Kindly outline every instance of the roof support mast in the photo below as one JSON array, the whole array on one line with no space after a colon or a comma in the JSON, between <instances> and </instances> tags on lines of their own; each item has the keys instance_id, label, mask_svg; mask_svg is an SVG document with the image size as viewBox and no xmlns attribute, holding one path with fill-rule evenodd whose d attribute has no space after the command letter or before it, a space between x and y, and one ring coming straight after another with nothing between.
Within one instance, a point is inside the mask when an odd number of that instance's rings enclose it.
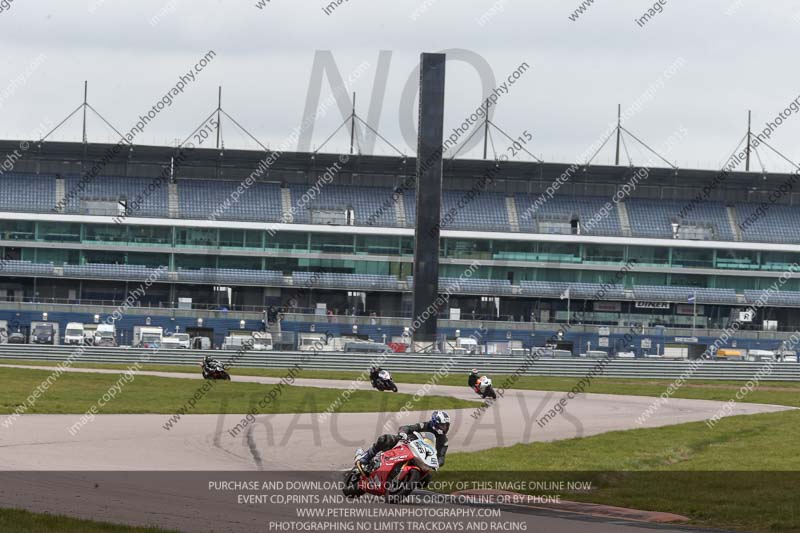
<instances>
[{"instance_id":1,"label":"roof support mast","mask_svg":"<svg viewBox=\"0 0 800 533\"><path fill-rule=\"evenodd\" d=\"M616 146L615 165L619 165L620 151L621 129L621 104L618 104L618 119L616 131Z\"/></svg>"},{"instance_id":2,"label":"roof support mast","mask_svg":"<svg viewBox=\"0 0 800 533\"><path fill-rule=\"evenodd\" d=\"M217 110L216 141L216 148L218 149L220 148L221 132L221 113L222 107L221 109L222 95L222 88L223 87L219 86L218 91L218 105Z\"/></svg>"},{"instance_id":3,"label":"roof support mast","mask_svg":"<svg viewBox=\"0 0 800 533\"><path fill-rule=\"evenodd\" d=\"M746 171L750 171L750 164L751 142L751 110L748 110L748 120L747 135L746 158Z\"/></svg>"},{"instance_id":4,"label":"roof support mast","mask_svg":"<svg viewBox=\"0 0 800 533\"><path fill-rule=\"evenodd\" d=\"M84 85L84 90L83 113L82 138L83 145L87 143L86 115L86 110L88 103L88 80L85 80Z\"/></svg>"}]
</instances>

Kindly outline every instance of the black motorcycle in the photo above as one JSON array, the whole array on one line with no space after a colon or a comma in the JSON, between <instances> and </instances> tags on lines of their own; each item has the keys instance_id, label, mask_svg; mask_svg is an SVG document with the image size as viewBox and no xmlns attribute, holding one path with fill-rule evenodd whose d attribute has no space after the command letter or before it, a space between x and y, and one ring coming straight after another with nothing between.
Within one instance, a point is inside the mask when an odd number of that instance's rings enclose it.
<instances>
[{"instance_id":1,"label":"black motorcycle","mask_svg":"<svg viewBox=\"0 0 800 533\"><path fill-rule=\"evenodd\" d=\"M379 391L387 391L398 392L398 388L393 382L390 372L385 370L381 370L376 378L372 382L373 387Z\"/></svg>"},{"instance_id":2,"label":"black motorcycle","mask_svg":"<svg viewBox=\"0 0 800 533\"><path fill-rule=\"evenodd\" d=\"M230 374L226 371L223 363L214 359L208 359L201 363L202 369L202 374L204 379L221 380L231 380Z\"/></svg>"}]
</instances>

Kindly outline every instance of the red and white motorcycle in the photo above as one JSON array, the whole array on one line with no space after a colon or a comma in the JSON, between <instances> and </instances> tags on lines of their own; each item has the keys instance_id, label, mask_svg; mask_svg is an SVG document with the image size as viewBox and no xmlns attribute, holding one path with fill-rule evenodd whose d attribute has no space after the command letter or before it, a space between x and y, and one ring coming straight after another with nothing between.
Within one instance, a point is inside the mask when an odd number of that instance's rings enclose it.
<instances>
[{"instance_id":1,"label":"red and white motorcycle","mask_svg":"<svg viewBox=\"0 0 800 533\"><path fill-rule=\"evenodd\" d=\"M401 441L392 449L376 455L373 461L373 467L367 476L362 475L355 466L345 474L343 492L346 497L358 497L366 493L384 497L388 503L398 503L415 489L427 484L433 472L439 469L438 455L436 449L436 437L430 432L416 433ZM360 448L356 451L355 458L360 457L364 452Z\"/></svg>"},{"instance_id":2,"label":"red and white motorcycle","mask_svg":"<svg viewBox=\"0 0 800 533\"><path fill-rule=\"evenodd\" d=\"M489 377L485 376L481 376L476 382L474 386L474 391L484 399L488 397L495 399L497 398L496 394L492 386L492 381Z\"/></svg>"}]
</instances>

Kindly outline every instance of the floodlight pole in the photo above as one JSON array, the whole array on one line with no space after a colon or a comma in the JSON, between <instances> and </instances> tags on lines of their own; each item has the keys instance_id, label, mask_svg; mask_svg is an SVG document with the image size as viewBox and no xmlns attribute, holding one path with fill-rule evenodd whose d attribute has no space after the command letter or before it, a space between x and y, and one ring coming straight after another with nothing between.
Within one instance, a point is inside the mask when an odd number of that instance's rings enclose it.
<instances>
[{"instance_id":1,"label":"floodlight pole","mask_svg":"<svg viewBox=\"0 0 800 533\"><path fill-rule=\"evenodd\" d=\"M84 85L84 90L83 113L82 138L83 145L87 143L86 117L86 111L88 104L88 80L85 80Z\"/></svg>"}]
</instances>

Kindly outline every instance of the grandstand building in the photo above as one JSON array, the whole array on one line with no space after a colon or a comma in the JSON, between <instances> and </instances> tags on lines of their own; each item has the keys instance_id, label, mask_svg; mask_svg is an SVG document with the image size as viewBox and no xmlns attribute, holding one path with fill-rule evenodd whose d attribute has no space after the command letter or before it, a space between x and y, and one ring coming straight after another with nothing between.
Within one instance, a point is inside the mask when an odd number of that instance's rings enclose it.
<instances>
[{"instance_id":1,"label":"grandstand building","mask_svg":"<svg viewBox=\"0 0 800 533\"><path fill-rule=\"evenodd\" d=\"M123 336L146 316L160 325L210 331L218 344L228 329L264 327L270 306L284 310L284 331L349 331L353 324L374 337L399 335L410 318L415 214L415 158L205 149L134 146L115 151L108 144L30 143L20 158L20 141L0 141L0 160L14 157L13 168L0 172L0 319L24 323L40 319L42 311L62 323L107 315L152 274L159 275L118 324ZM440 291L452 293L441 316L459 308L460 320L443 321L447 334L485 324L494 339L517 339L527 346L538 346L568 319L575 326L565 335L582 351L588 346L614 346L614 336L641 324L633 344L656 351L673 342L702 343L733 321L739 321L741 345L773 346L800 325L800 283L790 275L800 258L800 209L786 183L794 183L795 175L663 169L473 160L446 160L444 170L442 242ZM741 314L771 287L777 287L753 317Z\"/></svg>"}]
</instances>

